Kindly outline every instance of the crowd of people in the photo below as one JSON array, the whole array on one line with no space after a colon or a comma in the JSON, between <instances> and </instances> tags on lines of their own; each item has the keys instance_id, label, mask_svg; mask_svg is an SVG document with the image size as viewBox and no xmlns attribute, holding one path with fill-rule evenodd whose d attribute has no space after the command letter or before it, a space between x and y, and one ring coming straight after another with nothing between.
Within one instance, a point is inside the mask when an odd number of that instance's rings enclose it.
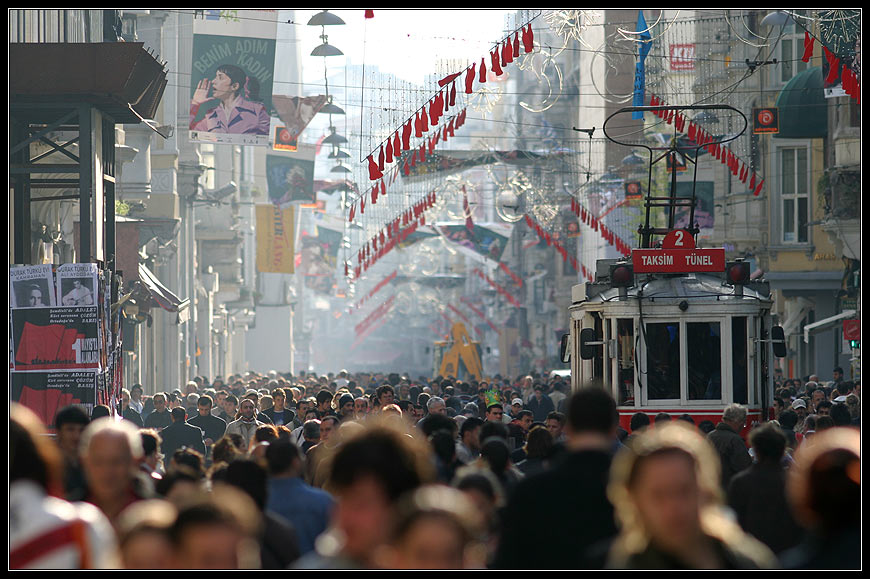
<instances>
[{"instance_id":1,"label":"crowd of people","mask_svg":"<svg viewBox=\"0 0 870 579\"><path fill-rule=\"evenodd\" d=\"M51 425L42 425L31 411L13 403L10 424L10 567L15 568L231 569L240 568L286 569L858 569L860 565L860 383L841 379L822 387L817 377L778 383L773 419L752 427L744 441L747 408L729 404L718 423L696 423L692 416L634 414L627 429L621 428L615 400L604 389L591 385L575 391L557 373L478 381L352 373L333 375L252 373L210 380L202 376L173 391L147 395L141 384L122 391L116 409L97 405L89 415L80 405L62 408Z\"/></svg>"}]
</instances>

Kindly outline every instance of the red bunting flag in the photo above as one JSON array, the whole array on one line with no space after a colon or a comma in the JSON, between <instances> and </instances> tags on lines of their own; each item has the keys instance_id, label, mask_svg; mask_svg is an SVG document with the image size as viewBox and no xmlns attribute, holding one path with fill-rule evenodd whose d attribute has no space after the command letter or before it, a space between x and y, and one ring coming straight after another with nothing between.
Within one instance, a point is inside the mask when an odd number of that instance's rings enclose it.
<instances>
[{"instance_id":1,"label":"red bunting flag","mask_svg":"<svg viewBox=\"0 0 870 579\"><path fill-rule=\"evenodd\" d=\"M476 63L474 63L468 70L466 75L465 84L465 94L472 94L473 91L472 87L475 75Z\"/></svg>"},{"instance_id":2,"label":"red bunting flag","mask_svg":"<svg viewBox=\"0 0 870 579\"><path fill-rule=\"evenodd\" d=\"M513 51L513 58L519 58L520 54L519 42L519 31L516 31L514 37L512 49Z\"/></svg>"},{"instance_id":3,"label":"red bunting flag","mask_svg":"<svg viewBox=\"0 0 870 579\"><path fill-rule=\"evenodd\" d=\"M531 22L527 28L523 29L522 41L524 47L525 53L531 53L534 49L534 35Z\"/></svg>"},{"instance_id":4,"label":"red bunting flag","mask_svg":"<svg viewBox=\"0 0 870 579\"><path fill-rule=\"evenodd\" d=\"M764 180L765 179L761 179L761 180L758 184L754 192L754 196L758 196L760 193L763 186Z\"/></svg>"},{"instance_id":5,"label":"red bunting flag","mask_svg":"<svg viewBox=\"0 0 870 579\"><path fill-rule=\"evenodd\" d=\"M815 39L810 35L808 31L805 31L804 46L804 52L801 60L805 63L809 63L813 53L814 49L814 45Z\"/></svg>"},{"instance_id":6,"label":"red bunting flag","mask_svg":"<svg viewBox=\"0 0 870 579\"><path fill-rule=\"evenodd\" d=\"M480 65L478 78L478 82L481 83L485 83L486 81L486 68L485 59L482 59Z\"/></svg>"},{"instance_id":7,"label":"red bunting flag","mask_svg":"<svg viewBox=\"0 0 870 579\"><path fill-rule=\"evenodd\" d=\"M374 180L380 178L382 174L373 158L373 154L368 157L368 164L369 174L370 180Z\"/></svg>"}]
</instances>

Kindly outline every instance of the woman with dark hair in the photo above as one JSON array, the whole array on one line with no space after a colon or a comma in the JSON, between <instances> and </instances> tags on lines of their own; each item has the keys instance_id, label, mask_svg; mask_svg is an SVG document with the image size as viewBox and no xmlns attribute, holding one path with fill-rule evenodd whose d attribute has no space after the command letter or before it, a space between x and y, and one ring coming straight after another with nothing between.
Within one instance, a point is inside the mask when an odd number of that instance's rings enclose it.
<instances>
[{"instance_id":1,"label":"woman with dark hair","mask_svg":"<svg viewBox=\"0 0 870 579\"><path fill-rule=\"evenodd\" d=\"M189 127L191 131L202 131L219 133L269 135L270 117L263 104L259 100L259 81L246 75L239 66L225 64L218 67L213 80L203 79L199 81L191 101ZM200 119L197 118L203 104L210 107Z\"/></svg>"},{"instance_id":2,"label":"woman with dark hair","mask_svg":"<svg viewBox=\"0 0 870 579\"><path fill-rule=\"evenodd\" d=\"M517 467L524 475L529 476L539 473L547 469L549 465L548 457L552 451L553 445L553 438L549 431L544 426L534 426L529 433L528 439L524 447L526 455L526 459L518 463Z\"/></svg>"},{"instance_id":3,"label":"woman with dark hair","mask_svg":"<svg viewBox=\"0 0 870 579\"><path fill-rule=\"evenodd\" d=\"M12 403L9 424L9 565L11 569L69 569L116 568L120 566L114 532L107 518L96 506L86 503L70 503L59 498L63 492L61 457L55 445L46 435L38 418L28 408Z\"/></svg>"}]
</instances>

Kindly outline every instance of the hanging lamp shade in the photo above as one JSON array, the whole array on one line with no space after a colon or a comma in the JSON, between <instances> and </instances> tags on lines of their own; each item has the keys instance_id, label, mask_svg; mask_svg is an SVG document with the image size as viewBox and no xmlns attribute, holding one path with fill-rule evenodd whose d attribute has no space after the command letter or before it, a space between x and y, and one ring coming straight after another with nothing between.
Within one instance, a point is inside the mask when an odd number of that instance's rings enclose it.
<instances>
[{"instance_id":1,"label":"hanging lamp shade","mask_svg":"<svg viewBox=\"0 0 870 579\"><path fill-rule=\"evenodd\" d=\"M330 172L335 173L350 173L353 171L347 167L346 167L340 163L339 164L332 168Z\"/></svg>"},{"instance_id":2,"label":"hanging lamp shade","mask_svg":"<svg viewBox=\"0 0 870 579\"><path fill-rule=\"evenodd\" d=\"M634 150L631 153L622 159L622 165L631 167L638 166L646 164L643 158L638 155Z\"/></svg>"},{"instance_id":3,"label":"hanging lamp shade","mask_svg":"<svg viewBox=\"0 0 870 579\"><path fill-rule=\"evenodd\" d=\"M312 56L320 56L324 57L335 56L339 56L344 54L341 50L331 45L324 41L321 45L317 46L310 54Z\"/></svg>"},{"instance_id":4,"label":"hanging lamp shade","mask_svg":"<svg viewBox=\"0 0 870 579\"><path fill-rule=\"evenodd\" d=\"M339 17L330 13L326 10L325 10L312 16L307 23L310 26L344 25L346 23Z\"/></svg>"},{"instance_id":5,"label":"hanging lamp shade","mask_svg":"<svg viewBox=\"0 0 870 579\"><path fill-rule=\"evenodd\" d=\"M328 156L329 159L346 159L350 158L350 155L344 151L341 150L337 148L331 152Z\"/></svg>"},{"instance_id":6,"label":"hanging lamp shade","mask_svg":"<svg viewBox=\"0 0 870 579\"><path fill-rule=\"evenodd\" d=\"M343 136L335 132L335 127L330 127L331 134L325 138L322 142L326 144L339 145L349 141Z\"/></svg>"},{"instance_id":7,"label":"hanging lamp shade","mask_svg":"<svg viewBox=\"0 0 870 579\"><path fill-rule=\"evenodd\" d=\"M345 111L341 108L331 102L329 102L321 108L318 112L320 113L329 114L344 115Z\"/></svg>"}]
</instances>

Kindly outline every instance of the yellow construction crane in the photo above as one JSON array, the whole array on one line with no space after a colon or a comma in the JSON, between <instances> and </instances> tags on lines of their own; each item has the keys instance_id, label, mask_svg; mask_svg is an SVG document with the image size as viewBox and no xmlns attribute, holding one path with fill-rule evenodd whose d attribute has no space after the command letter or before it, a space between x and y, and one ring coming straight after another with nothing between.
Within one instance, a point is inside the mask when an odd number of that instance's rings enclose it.
<instances>
[{"instance_id":1,"label":"yellow construction crane","mask_svg":"<svg viewBox=\"0 0 870 579\"><path fill-rule=\"evenodd\" d=\"M449 376L466 379L465 375L460 377L460 370L464 369L468 374L467 378L472 378L479 381L483 377L479 343L471 340L464 324L457 321L451 328L452 340L448 342L435 342L435 348L436 356L441 356L440 365L436 363L440 375L445 377Z\"/></svg>"}]
</instances>

